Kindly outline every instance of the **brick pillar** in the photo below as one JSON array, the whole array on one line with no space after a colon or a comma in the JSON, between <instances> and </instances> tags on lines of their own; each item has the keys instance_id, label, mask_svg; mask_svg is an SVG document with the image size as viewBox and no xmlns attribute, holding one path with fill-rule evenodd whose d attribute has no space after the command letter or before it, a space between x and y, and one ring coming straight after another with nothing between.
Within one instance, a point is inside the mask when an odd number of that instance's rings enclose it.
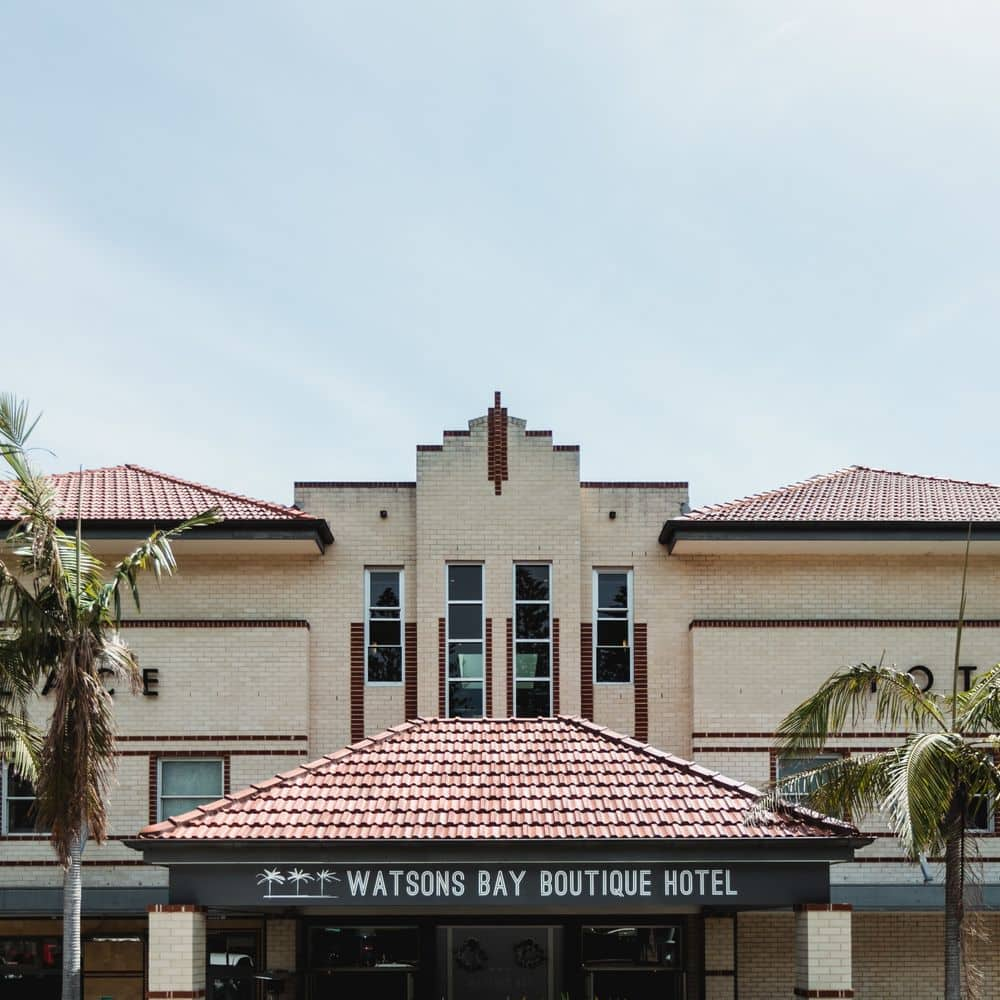
<instances>
[{"instance_id":1,"label":"brick pillar","mask_svg":"<svg viewBox=\"0 0 1000 1000\"><path fill-rule=\"evenodd\" d=\"M289 919L273 919L266 922L266 968L273 970L286 970L293 973L296 968L296 921ZM296 1000L295 987L295 979L290 977L284 984L281 1000Z\"/></svg>"},{"instance_id":2,"label":"brick pillar","mask_svg":"<svg viewBox=\"0 0 1000 1000\"><path fill-rule=\"evenodd\" d=\"M852 969L851 905L823 903L795 906L795 956L796 982L793 996L805 998L853 998Z\"/></svg>"},{"instance_id":3,"label":"brick pillar","mask_svg":"<svg viewBox=\"0 0 1000 1000\"><path fill-rule=\"evenodd\" d=\"M147 1000L198 1000L206 996L206 919L203 907L185 904L153 904L148 907L149 939Z\"/></svg>"},{"instance_id":4,"label":"brick pillar","mask_svg":"<svg viewBox=\"0 0 1000 1000\"><path fill-rule=\"evenodd\" d=\"M735 971L735 917L729 916L716 917L706 916L704 922L704 956L705 996L706 1000L734 1000L736 994Z\"/></svg>"}]
</instances>

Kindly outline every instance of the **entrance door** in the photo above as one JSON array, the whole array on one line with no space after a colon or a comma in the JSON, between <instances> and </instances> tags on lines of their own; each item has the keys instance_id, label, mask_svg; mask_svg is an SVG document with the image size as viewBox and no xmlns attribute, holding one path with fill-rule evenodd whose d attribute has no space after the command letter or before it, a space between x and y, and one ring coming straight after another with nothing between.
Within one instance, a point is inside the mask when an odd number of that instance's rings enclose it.
<instances>
[{"instance_id":1,"label":"entrance door","mask_svg":"<svg viewBox=\"0 0 1000 1000\"><path fill-rule=\"evenodd\" d=\"M561 944L561 928L548 926L455 926L438 928L438 983L436 995L454 1000L556 1000L560 986L557 971L560 967L556 954Z\"/></svg>"}]
</instances>

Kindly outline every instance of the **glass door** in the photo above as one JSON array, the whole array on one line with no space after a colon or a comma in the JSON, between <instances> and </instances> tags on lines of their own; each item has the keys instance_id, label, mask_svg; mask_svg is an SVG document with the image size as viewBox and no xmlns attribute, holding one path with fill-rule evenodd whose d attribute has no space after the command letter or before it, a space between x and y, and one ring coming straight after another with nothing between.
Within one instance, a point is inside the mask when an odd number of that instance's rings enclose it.
<instances>
[{"instance_id":1,"label":"glass door","mask_svg":"<svg viewBox=\"0 0 1000 1000\"><path fill-rule=\"evenodd\" d=\"M557 952L561 943L561 928L546 926L523 926L454 926L438 928L438 984L434 995L453 1000L557 1000L559 987Z\"/></svg>"}]
</instances>

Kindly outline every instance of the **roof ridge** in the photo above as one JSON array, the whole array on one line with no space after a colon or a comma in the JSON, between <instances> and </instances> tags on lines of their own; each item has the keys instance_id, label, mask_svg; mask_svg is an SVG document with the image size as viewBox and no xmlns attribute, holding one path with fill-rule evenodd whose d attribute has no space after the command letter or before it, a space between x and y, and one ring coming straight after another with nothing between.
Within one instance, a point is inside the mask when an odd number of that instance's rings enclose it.
<instances>
[{"instance_id":1,"label":"roof ridge","mask_svg":"<svg viewBox=\"0 0 1000 1000\"><path fill-rule=\"evenodd\" d=\"M295 517L312 519L308 513L298 508L284 505L271 501L263 500L195 481L159 471L133 463L125 463L124 466L118 466L109 468L125 468L137 471L173 483L202 490L213 495L241 501L269 509L274 512L290 515Z\"/></svg>"},{"instance_id":2,"label":"roof ridge","mask_svg":"<svg viewBox=\"0 0 1000 1000\"><path fill-rule=\"evenodd\" d=\"M686 514L679 516L674 520L682 520L697 519L699 515L708 512L714 513L728 510L745 504L754 501L762 500L808 487L817 483L834 479L865 467L857 465L851 465L827 473L817 474L800 481L763 491L720 503L703 505L690 511Z\"/></svg>"},{"instance_id":3,"label":"roof ridge","mask_svg":"<svg viewBox=\"0 0 1000 1000\"><path fill-rule=\"evenodd\" d=\"M850 466L851 470L860 470L905 478L936 482L951 483L967 486L975 486L996 489L1000 489L1000 484L960 479L952 477L937 476L905 472L861 465Z\"/></svg>"}]
</instances>

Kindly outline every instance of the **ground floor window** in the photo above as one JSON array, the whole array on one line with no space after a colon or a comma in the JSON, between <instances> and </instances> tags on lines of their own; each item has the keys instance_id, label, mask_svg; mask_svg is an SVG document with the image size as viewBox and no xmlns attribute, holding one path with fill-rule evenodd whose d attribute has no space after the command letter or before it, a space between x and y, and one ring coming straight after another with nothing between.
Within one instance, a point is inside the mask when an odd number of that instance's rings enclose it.
<instances>
[{"instance_id":1,"label":"ground floor window","mask_svg":"<svg viewBox=\"0 0 1000 1000\"><path fill-rule=\"evenodd\" d=\"M0 938L0 995L6 1000L60 1000L62 982L61 975L62 949L61 937L5 936Z\"/></svg>"},{"instance_id":2,"label":"ground floor window","mask_svg":"<svg viewBox=\"0 0 1000 1000\"><path fill-rule=\"evenodd\" d=\"M409 1000L414 994L414 974L420 967L420 932L416 926L396 926L340 925L331 923L309 927L307 934L308 996L313 1000L329 997L358 997L364 1000Z\"/></svg>"},{"instance_id":3,"label":"ground floor window","mask_svg":"<svg viewBox=\"0 0 1000 1000\"><path fill-rule=\"evenodd\" d=\"M207 988L207 1000L254 1000L256 993L256 976L261 969L259 937L255 930L231 932L210 932L207 936L208 965Z\"/></svg>"}]
</instances>

